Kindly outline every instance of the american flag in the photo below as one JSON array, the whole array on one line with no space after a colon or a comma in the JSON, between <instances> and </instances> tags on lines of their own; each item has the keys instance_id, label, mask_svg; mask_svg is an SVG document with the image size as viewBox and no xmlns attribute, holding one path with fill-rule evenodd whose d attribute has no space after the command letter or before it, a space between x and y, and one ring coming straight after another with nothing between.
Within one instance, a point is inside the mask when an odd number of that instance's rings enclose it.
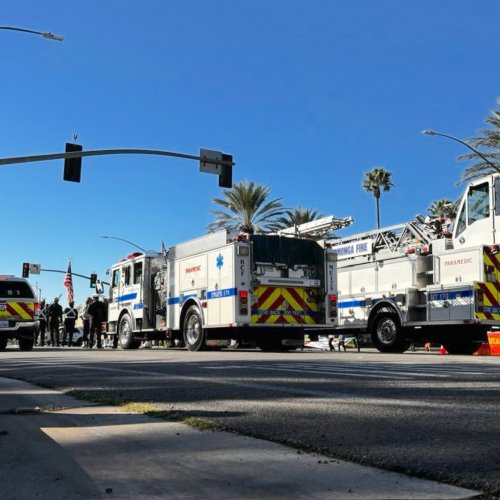
<instances>
[{"instance_id":1,"label":"american flag","mask_svg":"<svg viewBox=\"0 0 500 500\"><path fill-rule=\"evenodd\" d=\"M63 282L64 286L67 287L67 302L73 302L74 300L74 296L72 280L71 263L71 261L68 265L68 269Z\"/></svg>"}]
</instances>

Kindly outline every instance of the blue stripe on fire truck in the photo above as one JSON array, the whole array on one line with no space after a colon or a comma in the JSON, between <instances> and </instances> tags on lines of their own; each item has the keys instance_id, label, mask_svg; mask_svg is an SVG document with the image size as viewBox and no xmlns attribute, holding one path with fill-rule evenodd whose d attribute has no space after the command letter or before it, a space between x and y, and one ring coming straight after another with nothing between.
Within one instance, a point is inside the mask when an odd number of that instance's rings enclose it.
<instances>
[{"instance_id":1,"label":"blue stripe on fire truck","mask_svg":"<svg viewBox=\"0 0 500 500\"><path fill-rule=\"evenodd\" d=\"M236 288L229 288L225 289L210 291L207 294L207 300L224 298L234 296L238 293ZM167 299L167 304L170 305L180 304L181 302L180 297L172 297ZM188 299L194 297L199 298L197 294L184 295L182 303L184 303Z\"/></svg>"},{"instance_id":2,"label":"blue stripe on fire truck","mask_svg":"<svg viewBox=\"0 0 500 500\"><path fill-rule=\"evenodd\" d=\"M207 299L212 299L223 298L233 296L235 296L237 292L236 288L227 288L229 289L225 289L210 291L207 294Z\"/></svg>"},{"instance_id":3,"label":"blue stripe on fire truck","mask_svg":"<svg viewBox=\"0 0 500 500\"><path fill-rule=\"evenodd\" d=\"M473 291L469 289L465 290L447 291L430 292L428 298L429 301L438 301L453 300L463 298L471 298L473 295Z\"/></svg>"},{"instance_id":4,"label":"blue stripe on fire truck","mask_svg":"<svg viewBox=\"0 0 500 500\"><path fill-rule=\"evenodd\" d=\"M365 306L365 300L352 300L350 301L339 302L338 304L338 309L349 308L361 307Z\"/></svg>"},{"instance_id":5,"label":"blue stripe on fire truck","mask_svg":"<svg viewBox=\"0 0 500 500\"><path fill-rule=\"evenodd\" d=\"M137 293L131 293L129 294L120 296L116 298L116 302L123 302L135 299L137 298Z\"/></svg>"}]
</instances>

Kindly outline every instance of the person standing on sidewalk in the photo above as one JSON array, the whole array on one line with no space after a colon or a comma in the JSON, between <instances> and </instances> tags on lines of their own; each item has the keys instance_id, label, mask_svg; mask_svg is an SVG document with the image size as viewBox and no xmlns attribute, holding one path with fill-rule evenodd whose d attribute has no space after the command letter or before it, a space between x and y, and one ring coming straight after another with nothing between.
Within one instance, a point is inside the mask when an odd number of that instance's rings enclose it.
<instances>
[{"instance_id":1,"label":"person standing on sidewalk","mask_svg":"<svg viewBox=\"0 0 500 500\"><path fill-rule=\"evenodd\" d=\"M344 351L346 351L345 340L345 335L341 334L338 337L338 349L340 353L342 347Z\"/></svg>"},{"instance_id":2,"label":"person standing on sidewalk","mask_svg":"<svg viewBox=\"0 0 500 500\"><path fill-rule=\"evenodd\" d=\"M63 312L64 314L64 322L63 345L66 345L67 340L69 348L72 346L73 334L74 332L76 319L78 318L78 310L74 306L74 301L69 301L69 307L66 307Z\"/></svg>"},{"instance_id":3,"label":"person standing on sidewalk","mask_svg":"<svg viewBox=\"0 0 500 500\"><path fill-rule=\"evenodd\" d=\"M45 344L45 339L47 323L47 316L48 308L46 304L45 300L42 300L40 304L38 320L38 325L37 336L35 344L39 345L43 347Z\"/></svg>"},{"instance_id":4,"label":"person standing on sidewalk","mask_svg":"<svg viewBox=\"0 0 500 500\"><path fill-rule=\"evenodd\" d=\"M83 323L83 332L82 347L88 347L89 343L90 326L91 318L90 314L88 313L88 309L93 300L92 297L88 297L83 307L83 310L81 315Z\"/></svg>"},{"instance_id":5,"label":"person standing on sidewalk","mask_svg":"<svg viewBox=\"0 0 500 500\"><path fill-rule=\"evenodd\" d=\"M54 346L60 347L59 329L63 315L63 311L61 306L59 303L59 298L56 297L53 302L48 309L48 315L51 345Z\"/></svg>"},{"instance_id":6,"label":"person standing on sidewalk","mask_svg":"<svg viewBox=\"0 0 500 500\"><path fill-rule=\"evenodd\" d=\"M98 348L102 348L102 341L101 337L102 333L102 325L103 321L106 321L105 310L104 304L99 301L99 296L94 294L92 303L88 306L88 314L91 316L90 329L89 348L92 348L94 344L94 336L97 349ZM107 315L107 308L106 313Z\"/></svg>"}]
</instances>

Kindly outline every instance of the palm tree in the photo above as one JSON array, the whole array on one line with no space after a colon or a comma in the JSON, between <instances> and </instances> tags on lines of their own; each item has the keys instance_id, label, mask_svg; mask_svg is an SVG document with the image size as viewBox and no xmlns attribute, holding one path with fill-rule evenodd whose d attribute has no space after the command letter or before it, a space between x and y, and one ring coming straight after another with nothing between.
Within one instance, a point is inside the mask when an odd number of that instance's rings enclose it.
<instances>
[{"instance_id":1,"label":"palm tree","mask_svg":"<svg viewBox=\"0 0 500 500\"><path fill-rule=\"evenodd\" d=\"M487 129L481 129L478 137L468 139L466 142L480 150L483 148L487 150L479 152L500 169L500 110L493 110L484 121L493 128ZM465 169L462 176L462 182L470 180L496 171L491 164L487 162L479 155L475 153L468 153L470 154L461 155L458 159L462 161L474 161L475 163ZM500 106L500 97L497 100L497 106Z\"/></svg>"},{"instance_id":2,"label":"palm tree","mask_svg":"<svg viewBox=\"0 0 500 500\"><path fill-rule=\"evenodd\" d=\"M209 211L216 217L216 220L208 225L207 231L211 232L222 229L234 229L251 234L268 232L274 230L276 226L276 219L284 213L286 209L281 203L281 199L268 200L270 193L270 187L263 185L255 185L253 181L248 182L244 179L242 182L234 184L232 188L223 190L223 198L213 198L213 203L222 208Z\"/></svg>"},{"instance_id":3,"label":"palm tree","mask_svg":"<svg viewBox=\"0 0 500 500\"><path fill-rule=\"evenodd\" d=\"M377 228L380 229L380 212L379 201L382 189L384 191L389 191L393 185L391 178L392 173L380 167L375 167L373 170L365 173L365 179L363 183L363 188L368 192L370 192L374 195L376 203L376 212Z\"/></svg>"},{"instance_id":4,"label":"palm tree","mask_svg":"<svg viewBox=\"0 0 500 500\"><path fill-rule=\"evenodd\" d=\"M284 215L285 216L280 217L276 222L280 229L284 229L305 223L306 223L322 218L323 214L319 210L315 210L311 208L304 208L299 205L294 209L286 209Z\"/></svg>"},{"instance_id":5,"label":"palm tree","mask_svg":"<svg viewBox=\"0 0 500 500\"><path fill-rule=\"evenodd\" d=\"M456 215L456 204L450 200L444 198L439 200L433 201L427 210L430 216L435 217L439 217L444 216L453 219Z\"/></svg>"},{"instance_id":6,"label":"palm tree","mask_svg":"<svg viewBox=\"0 0 500 500\"><path fill-rule=\"evenodd\" d=\"M275 224L273 224L275 230L281 230L294 227L303 224L317 220L325 216L320 211L310 208L304 208L299 205L294 209L286 209L284 216L277 219ZM310 233L308 238L317 239L321 239L325 237L325 232L312 235Z\"/></svg>"}]
</instances>

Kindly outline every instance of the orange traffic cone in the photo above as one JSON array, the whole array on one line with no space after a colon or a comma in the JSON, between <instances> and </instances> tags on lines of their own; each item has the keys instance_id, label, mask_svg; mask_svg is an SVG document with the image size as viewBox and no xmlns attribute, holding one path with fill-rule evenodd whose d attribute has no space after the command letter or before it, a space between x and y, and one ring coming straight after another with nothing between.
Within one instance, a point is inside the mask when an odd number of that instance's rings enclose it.
<instances>
[{"instance_id":1,"label":"orange traffic cone","mask_svg":"<svg viewBox=\"0 0 500 500\"><path fill-rule=\"evenodd\" d=\"M491 355L491 351L489 343L485 342L483 342L477 351L472 354L478 356L483 355Z\"/></svg>"},{"instance_id":2,"label":"orange traffic cone","mask_svg":"<svg viewBox=\"0 0 500 500\"><path fill-rule=\"evenodd\" d=\"M449 354L448 353L446 349L445 349L443 345L442 344L439 350L439 353L443 355Z\"/></svg>"}]
</instances>

